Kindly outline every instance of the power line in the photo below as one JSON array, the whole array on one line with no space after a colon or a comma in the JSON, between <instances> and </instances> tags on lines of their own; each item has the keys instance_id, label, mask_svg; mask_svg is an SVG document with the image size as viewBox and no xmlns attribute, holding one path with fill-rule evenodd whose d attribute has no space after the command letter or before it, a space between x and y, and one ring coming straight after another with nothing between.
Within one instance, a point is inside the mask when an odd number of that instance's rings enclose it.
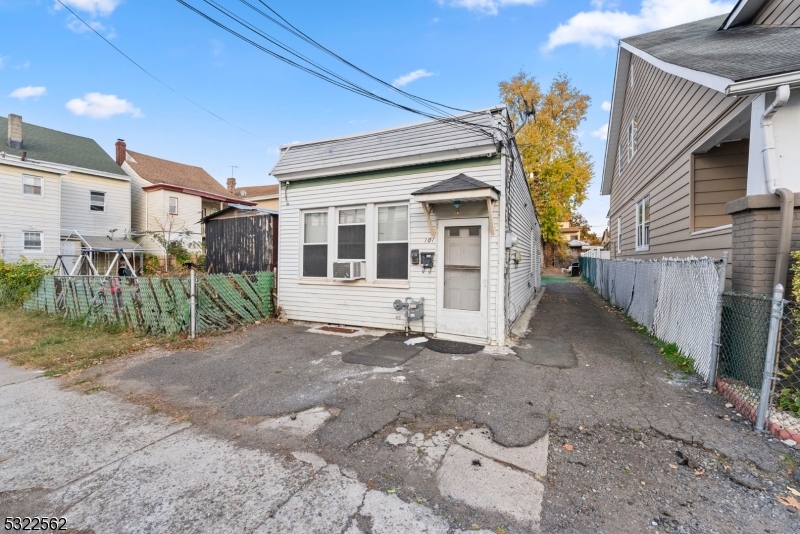
<instances>
[{"instance_id":1,"label":"power line","mask_svg":"<svg viewBox=\"0 0 800 534\"><path fill-rule=\"evenodd\" d=\"M100 33L76 13L61 0L56 0L77 19L125 58L153 79L177 95L191 103L207 113L227 124L259 139L264 139L256 134L237 125L232 123L188 97L184 95L157 77L129 56Z\"/></svg>"},{"instance_id":2,"label":"power line","mask_svg":"<svg viewBox=\"0 0 800 534\"><path fill-rule=\"evenodd\" d=\"M445 117L429 112L421 111L377 95L321 66L272 37L227 9L220 6L213 0L202 0L206 3L241 25L313 67L309 67L282 55L256 42L233 29L184 0L176 0L182 5L218 27L273 57L305 72L344 89L379 102L444 123L463 129L468 129L494 139L494 134L480 125L466 121L457 117ZM492 128L497 130L503 132L498 128ZM439 109L435 111L442 113Z\"/></svg>"}]
</instances>

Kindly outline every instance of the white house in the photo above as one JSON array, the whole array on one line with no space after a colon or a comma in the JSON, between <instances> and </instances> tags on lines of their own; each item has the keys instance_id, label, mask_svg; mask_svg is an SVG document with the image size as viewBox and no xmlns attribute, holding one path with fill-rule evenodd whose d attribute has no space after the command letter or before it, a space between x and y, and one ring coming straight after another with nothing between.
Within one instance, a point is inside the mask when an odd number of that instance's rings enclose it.
<instances>
[{"instance_id":1,"label":"white house","mask_svg":"<svg viewBox=\"0 0 800 534\"><path fill-rule=\"evenodd\" d=\"M540 228L517 146L509 137L508 112L500 107L458 117L471 125L433 121L364 134L283 146L279 161L270 173L280 181L280 214L278 282L279 303L288 319L399 330L406 327L406 316L393 307L394 300L424 299L424 318L410 322L413 330L443 338L497 345L504 344L509 330L540 286L541 247Z\"/></svg>"},{"instance_id":2,"label":"white house","mask_svg":"<svg viewBox=\"0 0 800 534\"><path fill-rule=\"evenodd\" d=\"M60 254L66 255L65 261L70 264L81 251L84 243L77 235L115 240L112 247L130 249L132 244L124 239L131 227L130 179L106 152L92 139L25 123L20 116L11 114L8 118L0 117L0 131L8 130L7 142L0 149L0 257L8 261L16 261L21 257L53 265Z\"/></svg>"},{"instance_id":3,"label":"white house","mask_svg":"<svg viewBox=\"0 0 800 534\"><path fill-rule=\"evenodd\" d=\"M189 251L200 252L204 239L204 228L200 221L204 217L233 203L248 205L255 205L231 193L201 167L179 163L128 150L125 141L119 139L116 143L116 162L131 178L132 225L134 234L147 252L165 259L165 250L159 240L153 238L154 234L164 241L181 240Z\"/></svg>"}]
</instances>

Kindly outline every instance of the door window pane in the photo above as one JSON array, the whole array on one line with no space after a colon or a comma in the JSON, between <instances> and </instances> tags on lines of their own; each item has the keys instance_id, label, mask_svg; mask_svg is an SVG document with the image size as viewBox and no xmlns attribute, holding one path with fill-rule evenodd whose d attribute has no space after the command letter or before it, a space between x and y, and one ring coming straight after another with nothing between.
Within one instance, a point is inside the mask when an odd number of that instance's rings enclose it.
<instances>
[{"instance_id":1,"label":"door window pane","mask_svg":"<svg viewBox=\"0 0 800 534\"><path fill-rule=\"evenodd\" d=\"M479 225L471 227L452 227L445 233L444 254L444 308L471 311L480 311L481 303L481 238Z\"/></svg>"}]
</instances>

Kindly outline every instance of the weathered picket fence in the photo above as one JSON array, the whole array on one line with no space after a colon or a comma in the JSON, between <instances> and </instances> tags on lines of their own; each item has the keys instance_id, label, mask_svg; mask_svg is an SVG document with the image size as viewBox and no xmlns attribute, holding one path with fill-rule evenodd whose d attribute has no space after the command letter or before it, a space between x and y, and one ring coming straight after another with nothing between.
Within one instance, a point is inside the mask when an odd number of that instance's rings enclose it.
<instances>
[{"instance_id":1,"label":"weathered picket fence","mask_svg":"<svg viewBox=\"0 0 800 534\"><path fill-rule=\"evenodd\" d=\"M189 330L190 321L190 278L176 277L142 277L138 278L94 276L46 276L38 289L24 305L23 309L62 315L66 318L84 320L86 324L101 323L122 323L128 328L158 334L173 334ZM196 332L207 332L252 323L273 314L272 294L274 275L270 271L244 275L207 274L197 276L197 309Z\"/></svg>"}]
</instances>

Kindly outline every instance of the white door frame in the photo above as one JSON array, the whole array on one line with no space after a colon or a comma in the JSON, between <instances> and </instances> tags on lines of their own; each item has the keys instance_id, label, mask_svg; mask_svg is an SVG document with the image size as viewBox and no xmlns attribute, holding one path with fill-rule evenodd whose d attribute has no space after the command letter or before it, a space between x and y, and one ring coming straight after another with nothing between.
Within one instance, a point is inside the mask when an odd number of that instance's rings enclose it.
<instances>
[{"instance_id":1,"label":"white door frame","mask_svg":"<svg viewBox=\"0 0 800 534\"><path fill-rule=\"evenodd\" d=\"M454 218L450 219L439 219L437 233L437 307L436 336L440 338L459 340L466 338L482 343L488 342L489 336L489 301L488 297L489 289L489 247L488 218ZM481 230L481 288L480 311L472 311L444 309L443 305L444 301L445 228L454 226L479 226ZM481 335L472 335L462 332L470 328L482 329ZM451 326L457 323L466 327L461 331Z\"/></svg>"}]
</instances>

